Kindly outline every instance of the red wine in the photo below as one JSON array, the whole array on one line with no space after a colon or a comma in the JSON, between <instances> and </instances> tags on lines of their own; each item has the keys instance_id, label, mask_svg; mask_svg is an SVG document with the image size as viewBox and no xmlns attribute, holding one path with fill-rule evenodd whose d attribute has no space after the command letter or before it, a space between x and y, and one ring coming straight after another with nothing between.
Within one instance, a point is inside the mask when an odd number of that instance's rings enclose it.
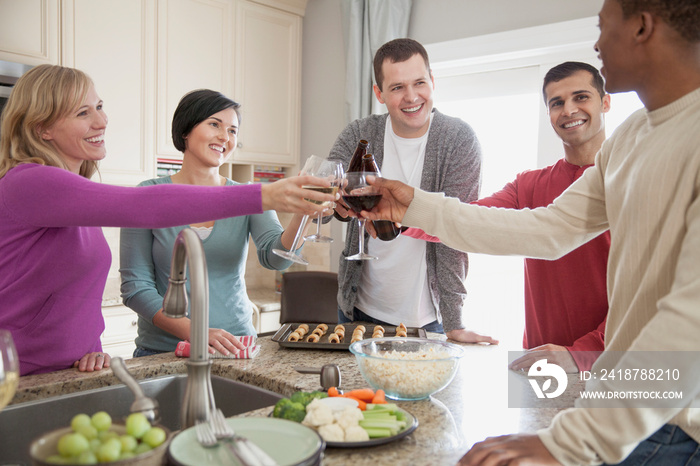
<instances>
[{"instance_id":1,"label":"red wine","mask_svg":"<svg viewBox=\"0 0 700 466\"><path fill-rule=\"evenodd\" d=\"M365 194L361 195L343 195L342 197L344 201L355 213L359 213L363 210L370 211L381 199L383 194Z\"/></svg>"}]
</instances>

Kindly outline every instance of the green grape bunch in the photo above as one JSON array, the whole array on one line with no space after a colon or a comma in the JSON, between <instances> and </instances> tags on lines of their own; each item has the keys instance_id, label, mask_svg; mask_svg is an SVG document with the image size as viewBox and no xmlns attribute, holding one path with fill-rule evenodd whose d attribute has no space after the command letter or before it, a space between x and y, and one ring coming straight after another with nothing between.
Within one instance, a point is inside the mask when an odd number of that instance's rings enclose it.
<instances>
[{"instance_id":1,"label":"green grape bunch","mask_svg":"<svg viewBox=\"0 0 700 466\"><path fill-rule=\"evenodd\" d=\"M112 418L106 411L100 411L90 416L83 413L75 415L72 419L70 425L72 431L60 437L57 446L57 452L46 459L46 463L57 464L74 464L85 465L108 463L134 457L160 446L167 438L167 433L160 427L151 425L144 413L131 413L126 420L126 434L121 434L112 429Z\"/></svg>"}]
</instances>

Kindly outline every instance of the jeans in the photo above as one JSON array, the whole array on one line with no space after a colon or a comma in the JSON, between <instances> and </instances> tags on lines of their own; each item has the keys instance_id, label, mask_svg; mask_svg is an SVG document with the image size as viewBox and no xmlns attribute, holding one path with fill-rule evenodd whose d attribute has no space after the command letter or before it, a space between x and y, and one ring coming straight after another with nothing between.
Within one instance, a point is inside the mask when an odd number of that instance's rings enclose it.
<instances>
[{"instance_id":1,"label":"jeans","mask_svg":"<svg viewBox=\"0 0 700 466\"><path fill-rule=\"evenodd\" d=\"M628 457L616 466L683 466L700 465L700 445L677 426L667 424L638 445Z\"/></svg>"},{"instance_id":2,"label":"jeans","mask_svg":"<svg viewBox=\"0 0 700 466\"><path fill-rule=\"evenodd\" d=\"M353 310L353 318L349 319L345 316L341 309L338 309L338 323L342 324L354 321L361 321L381 325L393 326L394 325L371 317L355 307ZM441 333L445 334L442 324L436 320L432 322L422 327L422 328L428 332Z\"/></svg>"},{"instance_id":3,"label":"jeans","mask_svg":"<svg viewBox=\"0 0 700 466\"><path fill-rule=\"evenodd\" d=\"M148 349L143 347L137 346L134 351L133 354L133 358L139 357L155 355L164 353L166 351L159 351Z\"/></svg>"}]
</instances>

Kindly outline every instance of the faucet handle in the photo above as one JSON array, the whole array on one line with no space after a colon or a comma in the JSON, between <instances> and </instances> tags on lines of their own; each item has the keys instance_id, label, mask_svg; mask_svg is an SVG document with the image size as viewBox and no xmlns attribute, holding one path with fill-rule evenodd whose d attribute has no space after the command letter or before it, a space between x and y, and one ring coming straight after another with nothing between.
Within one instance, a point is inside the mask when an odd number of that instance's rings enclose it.
<instances>
[{"instance_id":1,"label":"faucet handle","mask_svg":"<svg viewBox=\"0 0 700 466\"><path fill-rule=\"evenodd\" d=\"M185 285L186 283L186 279L178 280L169 277L169 284L163 300L163 312L166 317L177 318L185 317L188 307L188 298Z\"/></svg>"}]
</instances>

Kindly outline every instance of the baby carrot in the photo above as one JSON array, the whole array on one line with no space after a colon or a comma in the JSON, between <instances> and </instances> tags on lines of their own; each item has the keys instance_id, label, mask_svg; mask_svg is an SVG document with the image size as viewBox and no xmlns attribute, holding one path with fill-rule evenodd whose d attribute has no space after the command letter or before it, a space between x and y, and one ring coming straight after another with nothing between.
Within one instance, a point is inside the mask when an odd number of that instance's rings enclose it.
<instances>
[{"instance_id":1,"label":"baby carrot","mask_svg":"<svg viewBox=\"0 0 700 466\"><path fill-rule=\"evenodd\" d=\"M327 391L329 397L335 397L340 396L340 394L337 387L330 387Z\"/></svg>"},{"instance_id":2,"label":"baby carrot","mask_svg":"<svg viewBox=\"0 0 700 466\"><path fill-rule=\"evenodd\" d=\"M371 402L375 396L375 392L369 388L359 389L351 390L345 393L345 394L363 401L367 402Z\"/></svg>"},{"instance_id":3,"label":"baby carrot","mask_svg":"<svg viewBox=\"0 0 700 466\"><path fill-rule=\"evenodd\" d=\"M382 389L378 389L375 394L372 400L371 401L372 404L386 404L387 402L385 397L385 393Z\"/></svg>"}]
</instances>

